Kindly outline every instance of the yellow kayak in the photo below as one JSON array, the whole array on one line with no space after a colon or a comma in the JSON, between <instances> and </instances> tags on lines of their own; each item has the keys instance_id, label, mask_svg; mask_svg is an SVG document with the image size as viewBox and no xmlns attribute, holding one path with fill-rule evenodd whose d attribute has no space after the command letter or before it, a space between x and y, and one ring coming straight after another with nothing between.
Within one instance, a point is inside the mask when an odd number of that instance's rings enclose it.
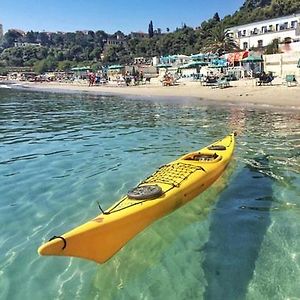
<instances>
[{"instance_id":1,"label":"yellow kayak","mask_svg":"<svg viewBox=\"0 0 300 300\"><path fill-rule=\"evenodd\" d=\"M161 167L149 177L142 182L114 205L93 219L60 236L55 236L38 249L39 255L72 256L91 260L100 263L104 263L123 247L127 242L152 223L175 210L191 200L206 189L215 181L220 177L230 161L233 154L235 142L235 134L231 134L222 139L200 150L189 153L172 162Z\"/></svg>"}]
</instances>

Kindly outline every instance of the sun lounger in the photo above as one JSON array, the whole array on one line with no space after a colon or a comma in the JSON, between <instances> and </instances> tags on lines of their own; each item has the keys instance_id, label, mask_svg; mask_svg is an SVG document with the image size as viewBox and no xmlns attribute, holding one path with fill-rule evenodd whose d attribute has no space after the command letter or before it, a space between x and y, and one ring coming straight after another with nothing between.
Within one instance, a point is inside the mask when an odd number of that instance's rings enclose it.
<instances>
[{"instance_id":1,"label":"sun lounger","mask_svg":"<svg viewBox=\"0 0 300 300\"><path fill-rule=\"evenodd\" d=\"M228 80L226 79L228 78L222 78L218 80L217 83L218 88L222 89L228 87L230 87L230 84Z\"/></svg>"},{"instance_id":2,"label":"sun lounger","mask_svg":"<svg viewBox=\"0 0 300 300\"><path fill-rule=\"evenodd\" d=\"M218 79L211 81L205 83L206 86L210 86L212 88L218 88L222 89L225 88L230 87L230 84L228 80L226 79L228 78L221 78L219 79Z\"/></svg>"},{"instance_id":3,"label":"sun lounger","mask_svg":"<svg viewBox=\"0 0 300 300\"><path fill-rule=\"evenodd\" d=\"M298 84L296 79L295 75L286 75L285 81L284 84L285 84L289 87L290 86L294 86L292 85L296 86Z\"/></svg>"},{"instance_id":4,"label":"sun lounger","mask_svg":"<svg viewBox=\"0 0 300 300\"><path fill-rule=\"evenodd\" d=\"M206 86L217 86L217 83L218 81L216 77L208 77L206 78L202 81L200 81L201 85Z\"/></svg>"},{"instance_id":5,"label":"sun lounger","mask_svg":"<svg viewBox=\"0 0 300 300\"><path fill-rule=\"evenodd\" d=\"M263 72L264 73L259 74L259 77L257 78L256 85L260 86L265 85L272 85L272 82L274 78L273 75L269 74L267 74Z\"/></svg>"}]
</instances>

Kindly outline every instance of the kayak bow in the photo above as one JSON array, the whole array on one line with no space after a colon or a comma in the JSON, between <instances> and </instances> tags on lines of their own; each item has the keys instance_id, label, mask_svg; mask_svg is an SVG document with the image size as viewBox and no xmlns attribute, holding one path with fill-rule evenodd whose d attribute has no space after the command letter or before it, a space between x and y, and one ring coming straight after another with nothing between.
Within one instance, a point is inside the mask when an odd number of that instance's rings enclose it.
<instances>
[{"instance_id":1,"label":"kayak bow","mask_svg":"<svg viewBox=\"0 0 300 300\"><path fill-rule=\"evenodd\" d=\"M60 236L55 236L38 249L39 255L72 256L87 259L100 263L104 263L123 247L127 242L152 223L157 220L180 207L195 197L209 187L212 183L218 179L225 169L230 161L233 154L235 142L235 134L231 134L220 140L198 151L189 153L170 163L161 167L149 177L142 182L114 205L95 218L80 226Z\"/></svg>"}]
</instances>

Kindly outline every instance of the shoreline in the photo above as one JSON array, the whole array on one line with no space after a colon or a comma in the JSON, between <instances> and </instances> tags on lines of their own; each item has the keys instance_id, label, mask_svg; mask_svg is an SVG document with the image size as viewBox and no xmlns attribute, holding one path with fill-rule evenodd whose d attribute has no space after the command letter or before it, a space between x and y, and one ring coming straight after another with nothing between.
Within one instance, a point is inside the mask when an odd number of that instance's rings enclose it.
<instances>
[{"instance_id":1,"label":"shoreline","mask_svg":"<svg viewBox=\"0 0 300 300\"><path fill-rule=\"evenodd\" d=\"M180 99L185 98L192 98L205 101L209 103L211 101L217 104L226 105L224 104L239 105L249 105L275 107L283 109L300 109L300 86L288 87L278 83L273 85L265 86L256 86L254 80L240 80L238 81L230 82L231 86L227 88L222 89L205 86L201 86L199 82L188 82L173 86L163 86L159 84L151 84L136 86L114 86L110 85L100 86L92 86L90 87L86 84L47 82L40 83L24 82L14 82L11 88L16 88L33 91L77 93L80 92L108 96L108 95L119 96L132 96L146 98L151 98L155 97L166 98L175 97Z\"/></svg>"}]
</instances>

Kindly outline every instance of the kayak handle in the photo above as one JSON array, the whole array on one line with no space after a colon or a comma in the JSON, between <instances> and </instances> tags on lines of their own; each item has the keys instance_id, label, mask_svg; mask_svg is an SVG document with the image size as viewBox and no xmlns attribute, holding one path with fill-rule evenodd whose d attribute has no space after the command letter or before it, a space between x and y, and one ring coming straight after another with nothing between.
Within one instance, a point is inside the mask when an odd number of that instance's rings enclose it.
<instances>
[{"instance_id":1,"label":"kayak handle","mask_svg":"<svg viewBox=\"0 0 300 300\"><path fill-rule=\"evenodd\" d=\"M65 249L67 244L65 238L64 238L61 236L53 236L53 237L49 239L49 241L59 238L60 240L61 238L64 243L63 247L62 248L63 251Z\"/></svg>"},{"instance_id":2,"label":"kayak handle","mask_svg":"<svg viewBox=\"0 0 300 300\"><path fill-rule=\"evenodd\" d=\"M101 207L99 201L97 201L98 207L102 213L102 214L107 215L111 213L109 212L105 212Z\"/></svg>"}]
</instances>

